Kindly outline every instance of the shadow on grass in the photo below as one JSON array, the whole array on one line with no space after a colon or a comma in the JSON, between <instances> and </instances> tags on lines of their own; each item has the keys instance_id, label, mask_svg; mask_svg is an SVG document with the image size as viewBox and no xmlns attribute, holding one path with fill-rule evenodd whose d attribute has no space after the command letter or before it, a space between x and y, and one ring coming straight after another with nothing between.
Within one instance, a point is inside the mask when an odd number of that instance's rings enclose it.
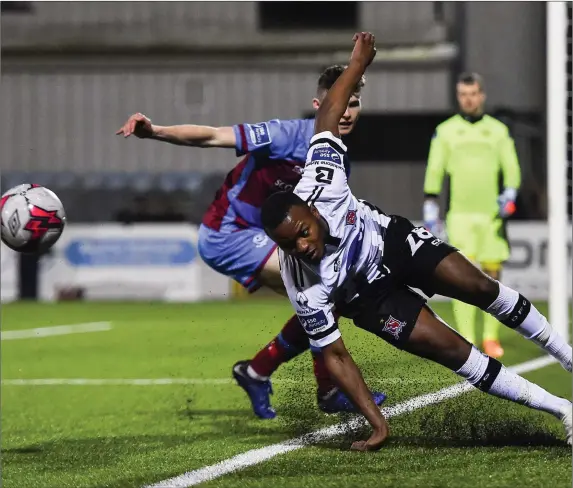
<instances>
[{"instance_id":1,"label":"shadow on grass","mask_svg":"<svg viewBox=\"0 0 573 488\"><path fill-rule=\"evenodd\" d=\"M493 402L481 399L464 402L463 400L434 406L412 413L406 416L390 419L391 435L386 445L387 448L402 447L438 448L529 447L534 448L563 447L570 453L570 448L565 441L562 426L548 414L537 412L506 402ZM367 439L370 431L365 427L320 444L324 448L343 450L348 448L355 439Z\"/></svg>"},{"instance_id":2,"label":"shadow on grass","mask_svg":"<svg viewBox=\"0 0 573 488\"><path fill-rule=\"evenodd\" d=\"M314 397L310 395L297 395L295 388L288 402L281 401L278 409L279 417L271 422L254 418L248 405L240 408L206 409L194 409L192 400L172 414L172 422L181 426L181 434L116 436L82 439L63 438L47 442L30 444L2 450L3 467L12 467L14 473L30 469L37 472L79 472L92 469L120 470L123 459L135 455L151 455L155 452L174 450L186 445L194 447L185 453L187 466L205 466L205 449L220 443L231 443L238 454L250 449L284 441L318 429L332 423L344 422L350 419L351 415L325 416L317 409ZM403 448L409 450L510 447L551 449L558 456L570 456L570 449L562 439L561 425L549 416L501 401L492 402L485 397L469 398L430 407L390 420L391 437L383 449L398 452ZM354 440L368 437L369 429L348 430L344 435L317 444L318 449L346 451ZM150 481L149 476L142 473L142 478L126 478L104 485L112 488L137 487ZM161 464L154 473L154 478L163 479L182 473L181 469L174 471ZM311 474L319 466L297 466L296 474Z\"/></svg>"}]
</instances>

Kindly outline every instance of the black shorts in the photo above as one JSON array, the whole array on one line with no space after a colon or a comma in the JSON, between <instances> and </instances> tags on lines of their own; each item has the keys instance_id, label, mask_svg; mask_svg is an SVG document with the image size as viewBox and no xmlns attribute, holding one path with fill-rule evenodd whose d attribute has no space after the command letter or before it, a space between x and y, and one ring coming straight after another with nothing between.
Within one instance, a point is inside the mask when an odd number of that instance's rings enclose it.
<instances>
[{"instance_id":1,"label":"black shorts","mask_svg":"<svg viewBox=\"0 0 573 488\"><path fill-rule=\"evenodd\" d=\"M414 327L421 309L426 304L426 299L410 288L418 288L428 297L434 295L434 270L442 260L457 249L435 237L422 227L415 227L409 220L399 216L390 216L391 220L384 237L384 253L381 265L386 276L358 288L359 297L347 304L336 304L337 312L343 316L352 319L355 325L376 335L400 349L407 341Z\"/></svg>"},{"instance_id":2,"label":"black shorts","mask_svg":"<svg viewBox=\"0 0 573 488\"><path fill-rule=\"evenodd\" d=\"M384 290L384 294L377 292L375 283L363 294L348 304L336 307L337 312L343 316L352 319L356 326L374 334L398 348L402 348L407 341L416 323L419 313L426 302L425 298L405 286L396 287L391 290Z\"/></svg>"},{"instance_id":3,"label":"black shorts","mask_svg":"<svg viewBox=\"0 0 573 488\"><path fill-rule=\"evenodd\" d=\"M398 216L392 215L384 241L384 253L382 261L382 266L388 273L389 280L387 282L390 287L399 287L403 285L419 289L429 298L434 295L434 272L439 263L450 254L457 251L456 248L439 239L422 227L415 227L408 219Z\"/></svg>"}]
</instances>

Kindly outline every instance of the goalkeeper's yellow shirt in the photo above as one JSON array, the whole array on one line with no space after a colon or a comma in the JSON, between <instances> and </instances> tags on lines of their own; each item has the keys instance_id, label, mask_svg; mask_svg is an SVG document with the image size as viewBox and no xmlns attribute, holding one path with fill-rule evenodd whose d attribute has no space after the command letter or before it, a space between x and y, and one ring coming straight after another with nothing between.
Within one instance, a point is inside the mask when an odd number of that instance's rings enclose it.
<instances>
[{"instance_id":1,"label":"goalkeeper's yellow shirt","mask_svg":"<svg viewBox=\"0 0 573 488\"><path fill-rule=\"evenodd\" d=\"M431 143L424 185L424 193L428 195L437 195L441 192L444 175L448 174L450 178L450 192L449 213L455 213L496 215L498 211L497 198L500 192L499 183L501 173L503 187L518 189L521 182L521 174L514 143L505 124L490 116L486 115L476 122L471 122L458 114L447 120L438 126Z\"/></svg>"}]
</instances>

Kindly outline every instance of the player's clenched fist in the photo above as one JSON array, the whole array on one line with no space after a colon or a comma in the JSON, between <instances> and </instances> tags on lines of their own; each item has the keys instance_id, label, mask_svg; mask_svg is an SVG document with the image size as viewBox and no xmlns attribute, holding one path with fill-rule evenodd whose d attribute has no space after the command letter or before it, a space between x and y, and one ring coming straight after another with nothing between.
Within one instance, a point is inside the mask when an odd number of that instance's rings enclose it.
<instances>
[{"instance_id":1,"label":"player's clenched fist","mask_svg":"<svg viewBox=\"0 0 573 488\"><path fill-rule=\"evenodd\" d=\"M353 38L355 45L351 57L351 61L357 62L365 68L370 65L376 54L375 40L375 36L368 32L363 32L361 33L356 33Z\"/></svg>"},{"instance_id":2,"label":"player's clenched fist","mask_svg":"<svg viewBox=\"0 0 573 488\"><path fill-rule=\"evenodd\" d=\"M129 118L126 122L116 133L117 136L121 134L125 137L129 137L132 134L139 138L150 138L153 134L153 129L152 124L150 119L141 113L137 113L129 117Z\"/></svg>"}]
</instances>

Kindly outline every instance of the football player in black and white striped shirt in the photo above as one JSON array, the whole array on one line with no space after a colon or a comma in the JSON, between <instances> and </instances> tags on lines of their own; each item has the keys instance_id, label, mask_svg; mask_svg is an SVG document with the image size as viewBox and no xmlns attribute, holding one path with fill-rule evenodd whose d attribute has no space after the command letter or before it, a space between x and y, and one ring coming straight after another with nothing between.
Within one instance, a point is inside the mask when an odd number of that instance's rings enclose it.
<instances>
[{"instance_id":1,"label":"football player in black and white striped shirt","mask_svg":"<svg viewBox=\"0 0 573 488\"><path fill-rule=\"evenodd\" d=\"M518 293L485 275L455 249L422 228L416 228L408 220L398 216L388 216L374 206L356 199L348 187L344 166L346 149L338 136L338 122L356 85L375 55L374 38L369 32L355 35L355 46L348 67L331 88L318 111L303 176L293 193L276 193L267 200L261 210L264 229L280 248L281 274L290 299L314 347L321 348L329 372L371 424L374 431L368 440L355 442L352 447L358 450L379 449L389 433L387 423L371 396L358 368L346 349L332 312L351 318L356 325L415 355L432 360L452 370L483 391L554 415L564 422L569 443L572 433L572 406L570 401L557 397L505 368L500 362L483 354L434 314L423 297L409 287L418 288L429 296L437 293L464 301L488 311L503 323L537 344L559 361L566 370L571 371L571 348L529 301Z\"/></svg>"}]
</instances>

